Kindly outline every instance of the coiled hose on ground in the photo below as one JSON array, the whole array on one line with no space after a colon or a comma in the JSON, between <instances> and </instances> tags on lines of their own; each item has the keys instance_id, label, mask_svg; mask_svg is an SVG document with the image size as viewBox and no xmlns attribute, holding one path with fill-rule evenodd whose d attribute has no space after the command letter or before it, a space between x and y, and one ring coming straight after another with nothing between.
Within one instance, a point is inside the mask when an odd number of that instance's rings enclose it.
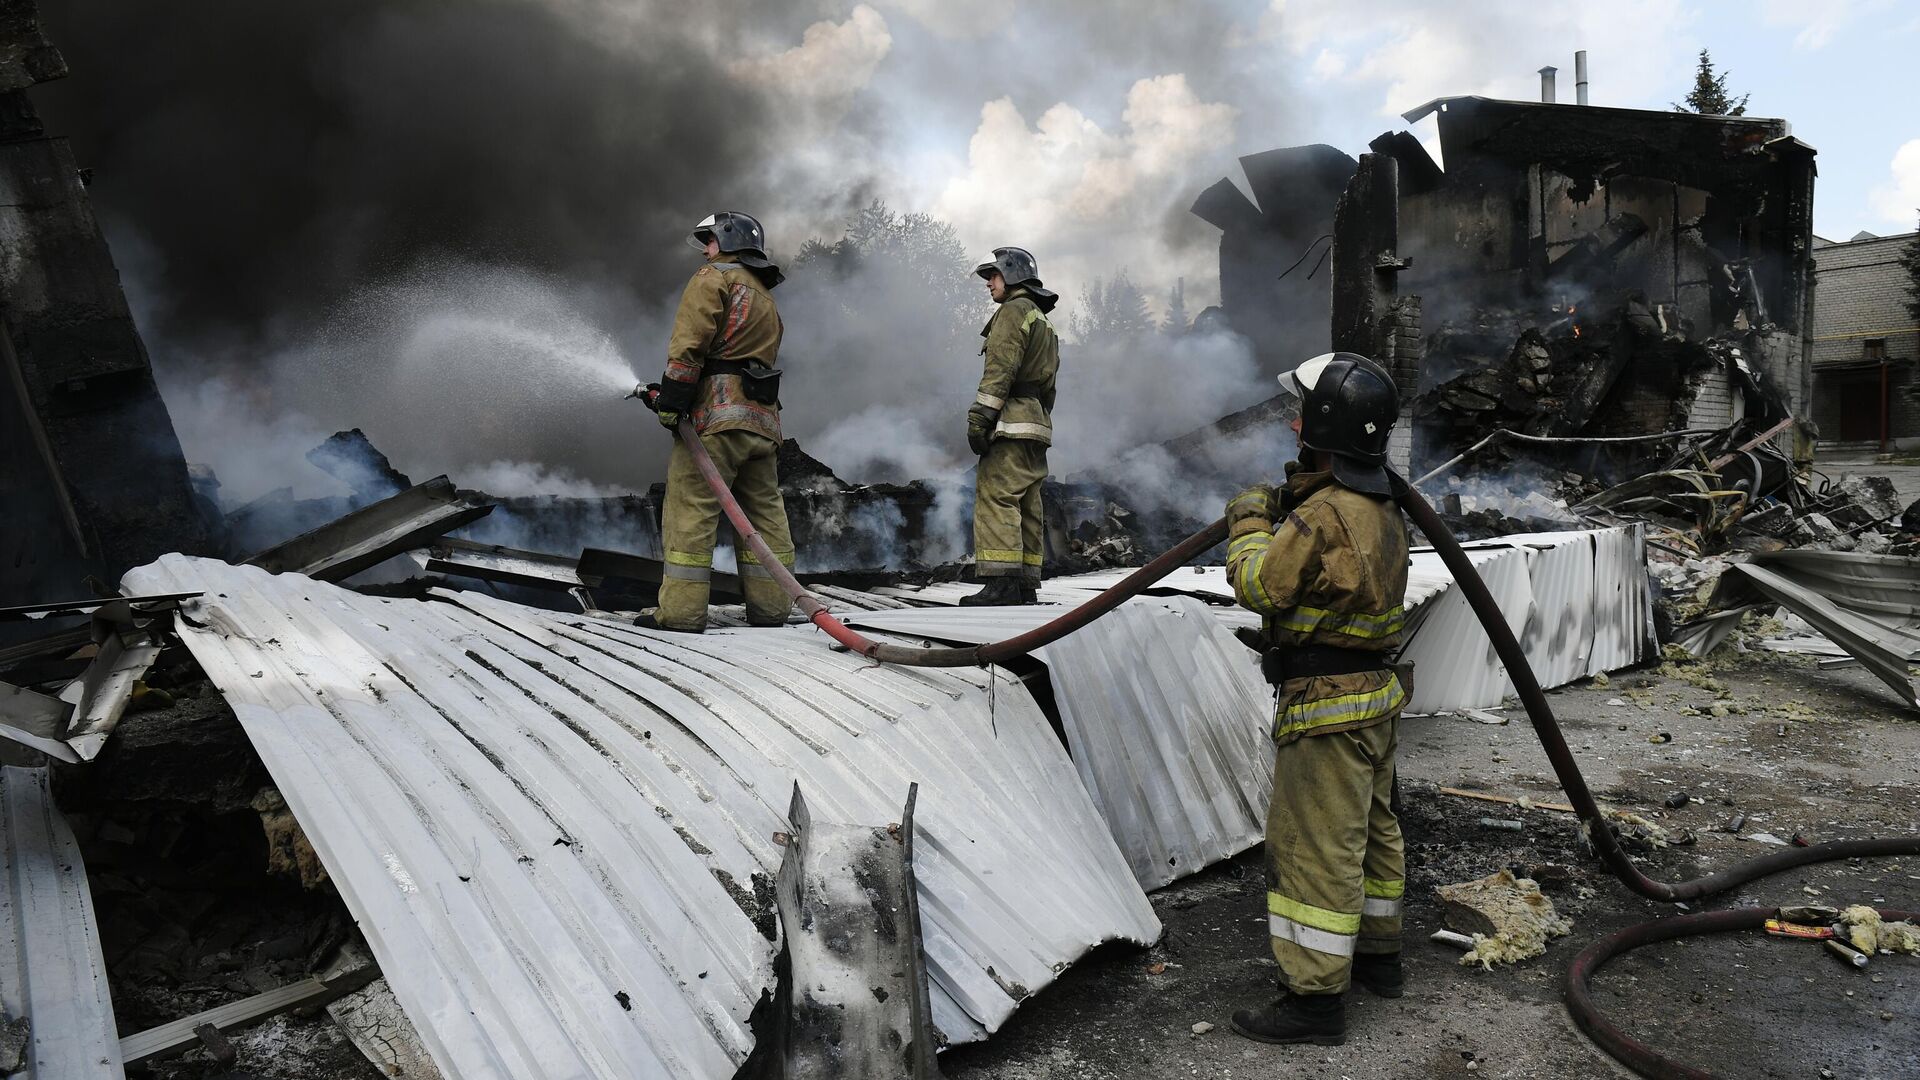
<instances>
[{"instance_id":1,"label":"coiled hose on ground","mask_svg":"<svg viewBox=\"0 0 1920 1080\"><path fill-rule=\"evenodd\" d=\"M1920 854L1920 837L1842 841L1789 850L1751 860L1696 879L1668 884L1645 876L1621 846L1584 779L1521 646L1496 602L1451 531L1418 492L1397 474L1391 474L1396 502L1433 545L1489 636L1591 846L1607 869L1638 894L1664 903L1696 900L1787 869L1844 858ZM877 661L910 666L978 666L1023 655L1080 629L1227 538L1223 517L1099 595L1033 631L999 642L965 648L917 648L874 642L838 620L786 570L747 519L688 421L683 418L677 431L739 535L812 623L852 651ZM1569 969L1566 995L1574 1021L1602 1048L1641 1074L1661 1080L1714 1080L1710 1074L1667 1058L1628 1036L1604 1017L1590 995L1588 979L1610 959L1640 946L1696 934L1756 928L1777 913L1772 908L1745 908L1665 918L1627 927L1580 952ZM1901 918L1905 913L1889 910L1882 917Z\"/></svg>"}]
</instances>

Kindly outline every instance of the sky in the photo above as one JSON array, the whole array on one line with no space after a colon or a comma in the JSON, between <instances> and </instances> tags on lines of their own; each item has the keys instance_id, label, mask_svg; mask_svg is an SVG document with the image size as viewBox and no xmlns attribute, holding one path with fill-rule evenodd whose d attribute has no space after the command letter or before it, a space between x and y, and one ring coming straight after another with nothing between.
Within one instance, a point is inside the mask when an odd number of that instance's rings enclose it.
<instances>
[{"instance_id":1,"label":"sky","mask_svg":"<svg viewBox=\"0 0 1920 1080\"><path fill-rule=\"evenodd\" d=\"M1478 0L1161 0L704 0L201 0L190 19L165 6L65 0L42 11L74 73L34 93L52 131L70 136L189 455L218 465L241 494L286 482L281 466L334 428L361 426L407 470L423 474L508 460L631 486L651 477L658 455L632 453L631 410L599 398L629 374L652 378L688 262L684 231L714 208L748 209L765 221L776 258L790 258L809 237L837 238L849 215L872 200L949 220L974 259L1005 243L1028 247L1069 312L1084 286L1125 269L1157 306L1183 280L1190 314L1217 299L1217 232L1188 212L1195 196L1253 152L1320 141L1356 155L1415 105L1451 94L1537 99L1540 66L1558 66L1561 101L1573 100L1573 51L1588 50L1593 105L1664 109L1685 95L1704 47L1754 115L1785 118L1819 152L1814 229L1829 239L1912 231L1920 211L1920 122L1902 82L1920 51L1920 0ZM885 349L826 357L826 339L789 343L797 364L835 364L843 412L893 406L902 362L928 365L927 387L963 381L974 355L929 356L899 313L873 312ZM1159 426L1183 431L1219 416L1218 396L1173 395ZM231 433L243 414L286 452L267 454ZM795 409L789 428L804 441L826 434L825 419ZM945 424L934 450L964 465L964 448ZM1249 404L1270 380L1214 387ZM1432 146L1432 118L1411 129Z\"/></svg>"}]
</instances>

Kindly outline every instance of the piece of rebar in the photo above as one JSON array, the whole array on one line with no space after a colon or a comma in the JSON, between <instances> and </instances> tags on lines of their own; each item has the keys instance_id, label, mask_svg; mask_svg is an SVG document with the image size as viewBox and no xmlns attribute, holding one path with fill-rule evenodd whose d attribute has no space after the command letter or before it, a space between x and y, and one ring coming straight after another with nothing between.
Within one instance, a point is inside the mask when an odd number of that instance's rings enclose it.
<instances>
[{"instance_id":1,"label":"piece of rebar","mask_svg":"<svg viewBox=\"0 0 1920 1080\"><path fill-rule=\"evenodd\" d=\"M1499 439L1514 439L1528 443L1548 445L1572 445L1646 442L1678 437L1687 437L1714 433L1714 429L1685 429L1646 435L1601 437L1596 436L1563 437L1537 436L1503 428L1496 430L1462 452L1412 482L1414 486L1422 485L1450 469L1489 444Z\"/></svg>"}]
</instances>

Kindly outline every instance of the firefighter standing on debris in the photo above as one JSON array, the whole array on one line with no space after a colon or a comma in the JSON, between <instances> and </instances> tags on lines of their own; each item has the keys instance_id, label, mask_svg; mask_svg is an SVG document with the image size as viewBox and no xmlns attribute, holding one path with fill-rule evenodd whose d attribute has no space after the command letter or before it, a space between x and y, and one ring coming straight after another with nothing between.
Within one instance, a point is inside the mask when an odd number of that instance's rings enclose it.
<instances>
[{"instance_id":1,"label":"firefighter standing on debris","mask_svg":"<svg viewBox=\"0 0 1920 1080\"><path fill-rule=\"evenodd\" d=\"M722 210L699 222L687 239L707 260L686 285L672 329L667 366L660 383L649 385L644 399L670 433L689 414L702 443L755 529L787 567L794 563L793 546L777 475L776 455L781 443L776 362L782 336L782 323L770 292L784 277L767 256L763 229L755 217ZM721 505L683 444L676 440L670 460L662 517L663 575L657 611L635 621L641 627L697 633L706 629L712 560ZM744 546L736 555L750 625L783 625L793 603L769 573Z\"/></svg>"},{"instance_id":2,"label":"firefighter standing on debris","mask_svg":"<svg viewBox=\"0 0 1920 1080\"><path fill-rule=\"evenodd\" d=\"M1409 545L1407 529L1390 495L1385 455L1389 430L1398 416L1397 392L1389 373L1359 354L1340 352L1314 357L1280 379L1299 399L1299 462L1289 463L1285 485L1248 487L1229 503L1228 573L1240 604L1262 615L1263 671L1276 689L1274 784L1266 828L1269 932L1281 975L1281 996L1270 1006L1233 1015L1236 1032L1262 1042L1337 1045L1345 1041L1344 993L1352 979L1381 996L1399 997L1403 987L1400 946L1405 846L1391 803L1398 716L1408 693L1386 659L1402 642Z\"/></svg>"},{"instance_id":3,"label":"firefighter standing on debris","mask_svg":"<svg viewBox=\"0 0 1920 1080\"><path fill-rule=\"evenodd\" d=\"M1058 339L1047 316L1057 302L1057 295L1043 287L1033 255L1018 247L995 248L992 260L976 267L998 308L983 330L985 366L967 421L969 447L981 458L976 476L974 547L976 574L985 581L982 590L959 601L966 606L1015 605L1036 601L1044 554L1043 482L1046 478L1058 361Z\"/></svg>"}]
</instances>

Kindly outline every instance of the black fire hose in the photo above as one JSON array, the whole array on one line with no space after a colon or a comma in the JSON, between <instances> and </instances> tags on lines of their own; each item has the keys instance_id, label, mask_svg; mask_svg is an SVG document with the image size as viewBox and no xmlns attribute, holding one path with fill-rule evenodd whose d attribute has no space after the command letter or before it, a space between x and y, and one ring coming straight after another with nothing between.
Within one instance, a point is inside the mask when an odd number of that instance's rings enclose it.
<instances>
[{"instance_id":1,"label":"black fire hose","mask_svg":"<svg viewBox=\"0 0 1920 1080\"><path fill-rule=\"evenodd\" d=\"M1591 793L1522 649L1496 602L1451 531L1418 492L1397 474L1390 473L1395 501L1429 539L1488 634L1587 837L1604 866L1635 892L1658 901L1677 902L1708 896L1782 870L1843 858L1920 854L1920 837L1833 842L1763 856L1688 882L1666 883L1647 878L1630 860ZM740 537L812 622L851 650L878 661L911 666L978 666L1024 655L1087 625L1226 538L1226 520L1220 519L1087 602L1035 630L1004 641L968 648L913 648L873 642L836 619L785 568L745 516L687 419L682 419L677 432ZM1655 920L1629 927L1595 943L1577 956L1568 973L1567 1003L1576 1023L1602 1048L1641 1074L1661 1080L1713 1080L1712 1075L1669 1059L1624 1034L1601 1014L1588 989L1588 978L1612 957L1646 944L1695 934L1754 928L1773 915L1772 909L1745 908Z\"/></svg>"},{"instance_id":2,"label":"black fire hose","mask_svg":"<svg viewBox=\"0 0 1920 1080\"><path fill-rule=\"evenodd\" d=\"M1568 1007L1577 1024L1604 1050L1643 1076L1689 1080L1716 1080L1713 1074L1670 1059L1628 1036L1604 1019L1590 993L1589 980L1598 969L1615 957L1642 946L1683 937L1722 932L1761 929L1768 920L1782 916L1778 908L1748 907L1664 918L1629 926L1593 943L1575 957L1569 969L1566 992ZM1913 919L1914 913L1890 908L1877 910L1885 922Z\"/></svg>"},{"instance_id":3,"label":"black fire hose","mask_svg":"<svg viewBox=\"0 0 1920 1080\"><path fill-rule=\"evenodd\" d=\"M775 579L809 621L850 650L876 661L906 666L953 667L985 665L1028 654L1087 625L1226 539L1227 526L1223 517L1133 573L1114 586L1038 628L1004 641L969 647L923 648L874 642L834 617L782 564L742 511L705 449L689 419L681 419L677 431L703 478L707 481L742 542L752 550L757 560Z\"/></svg>"},{"instance_id":4,"label":"black fire hose","mask_svg":"<svg viewBox=\"0 0 1920 1080\"><path fill-rule=\"evenodd\" d=\"M1859 856L1920 854L1920 837L1834 842L1785 851L1745 862L1697 879L1675 883L1656 882L1639 871L1622 848L1586 784L1523 651L1492 596L1449 529L1417 491L1394 474L1394 498L1434 546L1486 630L1562 786L1581 821L1585 835L1606 867L1631 889L1651 899L1673 902L1709 896L1779 871L1815 863ZM1567 974L1566 999L1574 1020L1599 1046L1640 1074L1660 1080L1713 1080L1712 1075L1663 1056L1625 1034L1602 1014L1589 992L1589 977L1611 958L1639 946L1695 934L1757 928L1777 912L1764 908L1746 908L1659 919L1628 927L1593 944L1576 957ZM1904 918L1906 913L1889 910L1882 917Z\"/></svg>"}]
</instances>

